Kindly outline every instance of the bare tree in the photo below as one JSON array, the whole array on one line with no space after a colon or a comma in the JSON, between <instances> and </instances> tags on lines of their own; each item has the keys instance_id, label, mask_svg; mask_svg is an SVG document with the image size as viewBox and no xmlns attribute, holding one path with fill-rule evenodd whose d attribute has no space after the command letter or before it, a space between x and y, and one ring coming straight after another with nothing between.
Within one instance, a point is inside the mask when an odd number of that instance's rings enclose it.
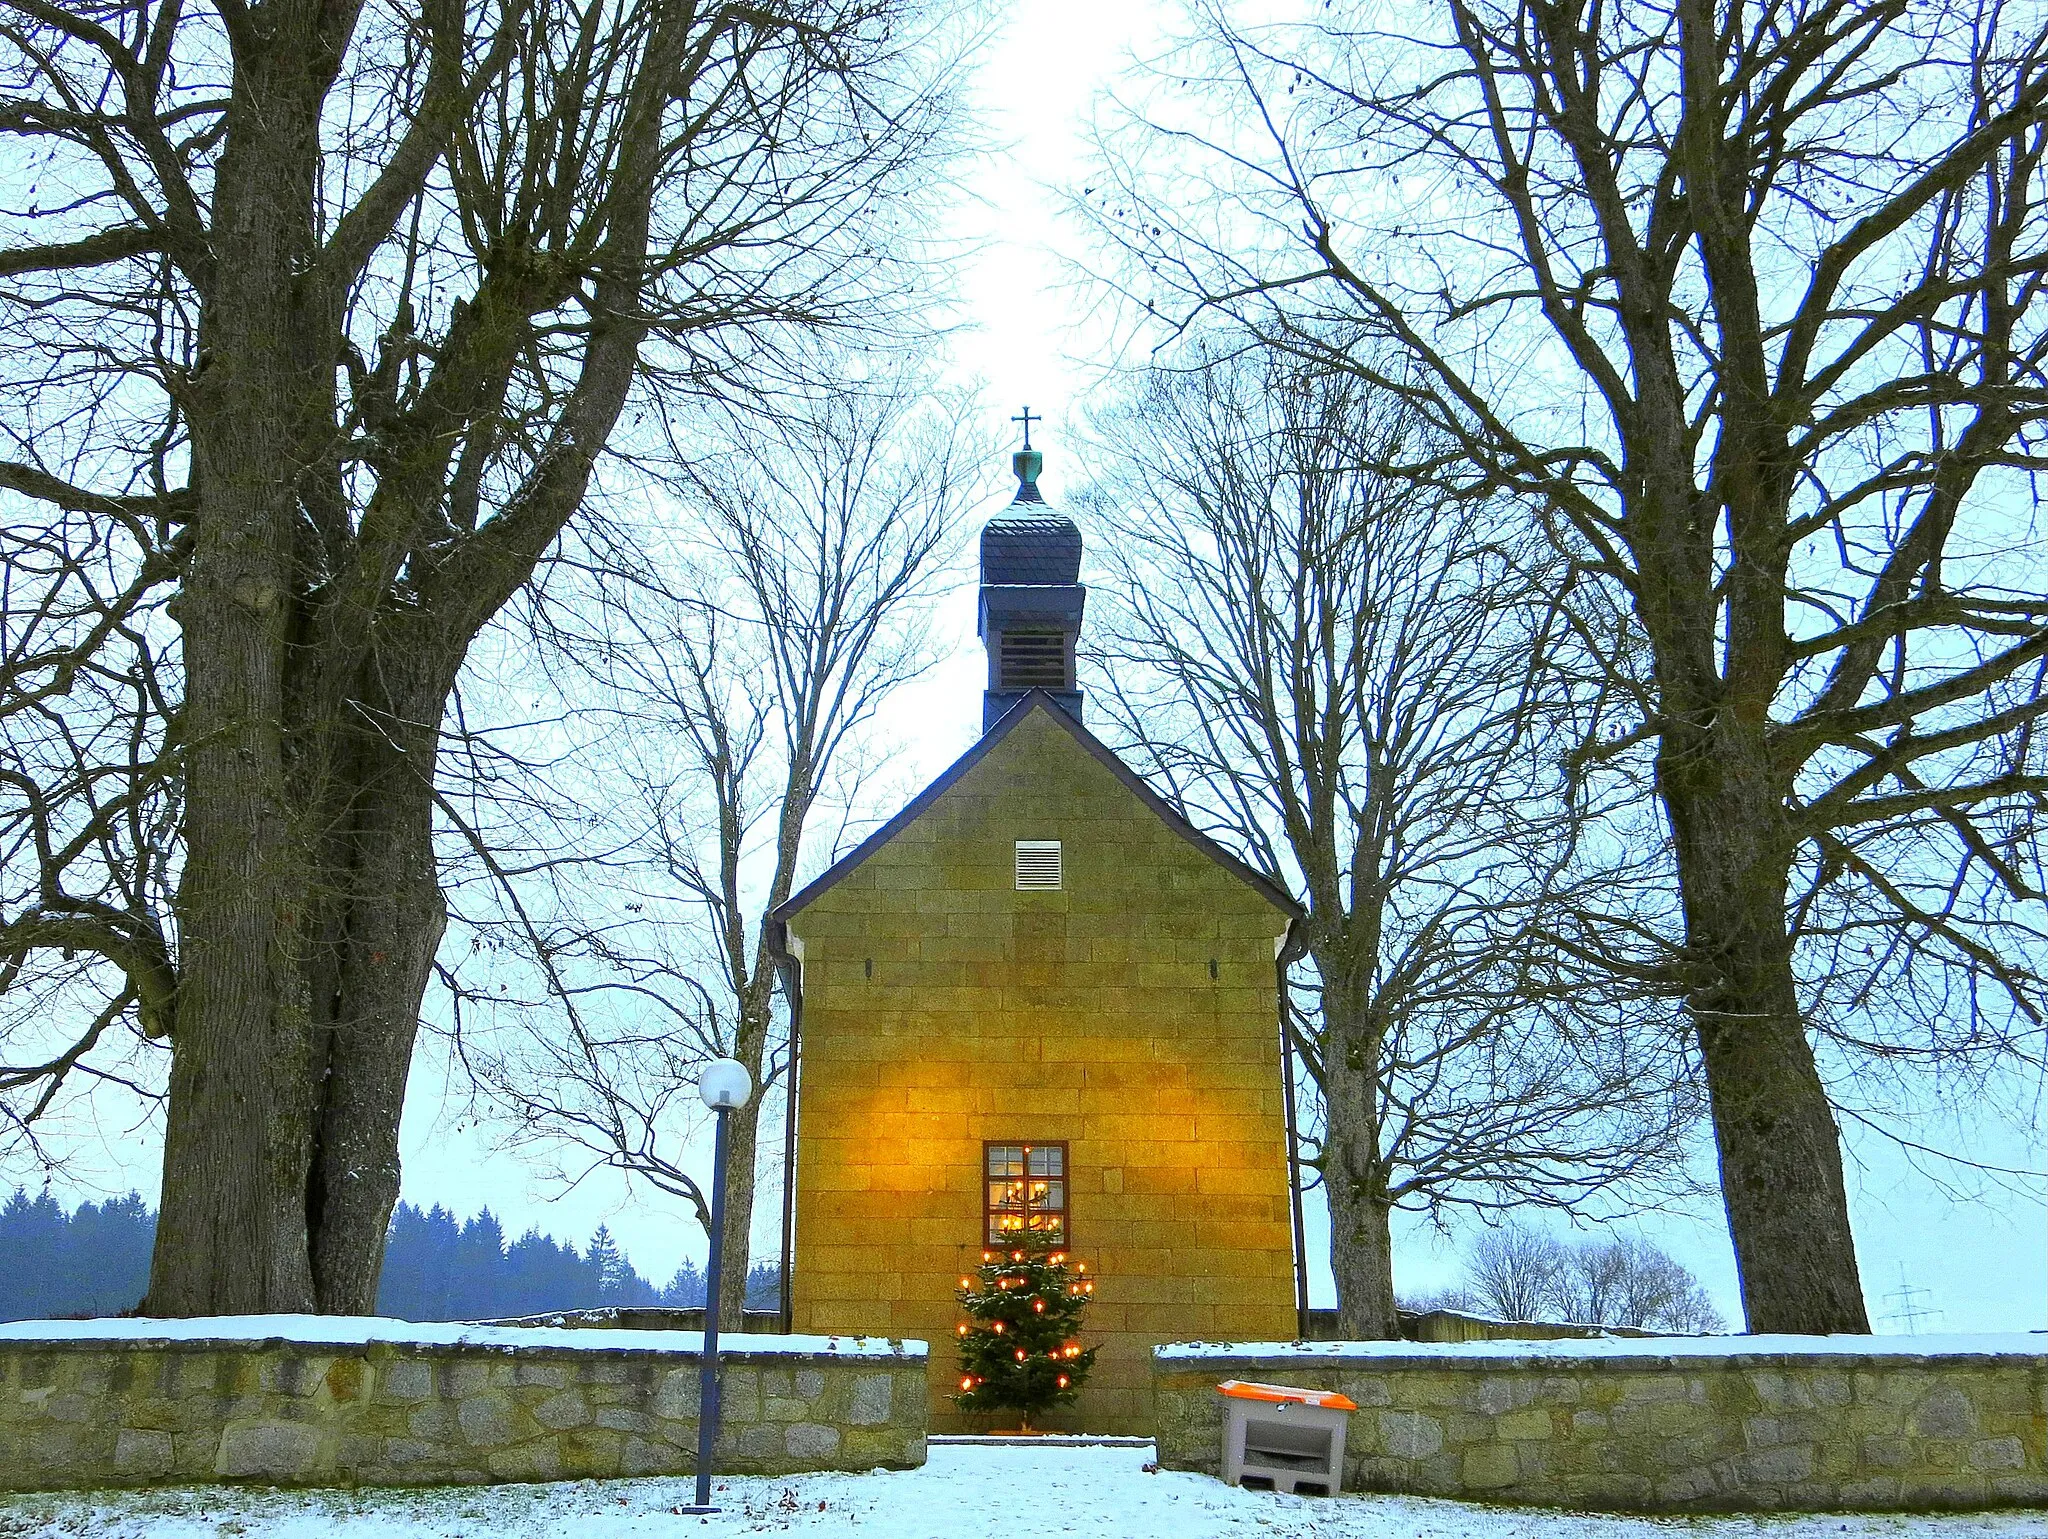
<instances>
[{"instance_id":1,"label":"bare tree","mask_svg":"<svg viewBox=\"0 0 2048 1539\"><path fill-rule=\"evenodd\" d=\"M1722 1332L1726 1325L1700 1283L1682 1263L1637 1235L1610 1234L1571 1245L1557 1283L1562 1318L1578 1323L1626 1327L1678 1334L1705 1334Z\"/></svg>"},{"instance_id":2,"label":"bare tree","mask_svg":"<svg viewBox=\"0 0 2048 1539\"><path fill-rule=\"evenodd\" d=\"M1566 1247L1550 1233L1526 1223L1511 1223L1482 1233L1472 1246L1464 1268L1469 1299L1478 1311L1506 1321L1541 1321L1559 1308L1559 1282L1570 1261Z\"/></svg>"},{"instance_id":3,"label":"bare tree","mask_svg":"<svg viewBox=\"0 0 2048 1539\"><path fill-rule=\"evenodd\" d=\"M1327 1194L1340 1315L1346 1336L1397 1335L1390 1217L1394 1209L1489 1211L1508 1204L1566 1207L1607 1189L1647 1195L1682 1187L1686 1136L1697 1109L1685 1055L1671 1050L1670 1006L1657 990L1622 980L1625 905L1661 852L1595 863L1578 844L1590 808L1569 794L1552 740L1599 714L1598 696L1550 707L1530 685L1571 637L1551 635L1548 552L1504 509L1455 499L1364 468L1415 449L1416 417L1397 396L1363 386L1355 373L1259 350L1198 355L1184 372L1155 371L1099 429L1104 467L1085 504L1108 529L1118 602L1101 641L1110 688L1097 692L1133 749L1182 803L1307 897L1307 978L1297 984L1296 1039L1323 1114L1305 1155Z\"/></svg>"},{"instance_id":4,"label":"bare tree","mask_svg":"<svg viewBox=\"0 0 2048 1539\"><path fill-rule=\"evenodd\" d=\"M1721 1331L1725 1326L1703 1288L1684 1265L1639 1236L1609 1233L1570 1244L1529 1223L1512 1222L1481 1235L1473 1244L1465 1266L1467 1306L1509 1321L1546 1321L1647 1330L1675 1334L1703 1334Z\"/></svg>"},{"instance_id":5,"label":"bare tree","mask_svg":"<svg viewBox=\"0 0 2048 1539\"><path fill-rule=\"evenodd\" d=\"M1753 1330L1867 1330L1827 1075L1987 1075L2042 1054L2041 714L2048 621L2035 511L2045 409L2043 151L2048 148L2048 40L2034 11L1968 1L1450 1L1360 17L1343 7L1301 27L1243 27L1218 4L1197 7L1198 43L1112 149L1090 205L1127 258L1127 289L1173 321L1224 310L1275 345L1332 362L1407 400L1451 454L1394 469L1468 491L1523 496L1572 563L1573 592L1597 588L1627 614L1642 654L1635 722L1575 755L1585 776L1646 759L1672 840L1685 931L1671 968L1682 982L1711 1100L1722 1186ZM1399 364L1328 348L1336 323L1390 339Z\"/></svg>"},{"instance_id":6,"label":"bare tree","mask_svg":"<svg viewBox=\"0 0 2048 1539\"><path fill-rule=\"evenodd\" d=\"M13 347L5 374L10 551L70 543L107 574L80 610L81 575L52 575L12 613L65 609L65 634L6 680L27 726L82 747L80 678L129 674L142 646L158 666L120 699L131 754L9 789L25 802L6 892L7 983L33 982L83 949L102 960L108 1006L171 1041L164 1182L148 1308L159 1314L370 1308L398 1177L396 1131L423 995L446 918L433 847L439 727L468 650L581 508L621 415L682 392L738 391L779 367L786 338L821 328L871 328L902 312L920 207L948 142L952 23L913 0L790 0L786 5L269 0L260 7L5 0L0 121L36 185L0 239L0 294ZM143 859L89 830L167 802L117 779L176 783L178 826ZM104 1011L56 1053L29 1052L7 1081L31 1099L55 1076L88 1074Z\"/></svg>"},{"instance_id":7,"label":"bare tree","mask_svg":"<svg viewBox=\"0 0 2048 1539\"><path fill-rule=\"evenodd\" d=\"M620 780L616 800L641 822L631 855L578 919L572 909L545 942L571 1017L567 1031L552 1010L497 1048L470 1055L493 1098L514 1110L524 1141L594 1159L689 1200L708 1227L704 1188L681 1163L698 1065L713 1055L744 1062L762 1091L732 1120L721 1301L737 1311L748 1273L763 1104L789 1067L764 916L791 893L804 862L837 854L881 749L872 733L882 702L931 661L922 630L961 516L989 457L965 430L966 408L918 373L900 372L786 403L775 418L728 421L722 433L693 435L691 458L672 487L686 515L679 531L609 526L592 534L578 566L605 575L594 588L569 582L543 589L549 653L568 665L559 680ZM639 915L631 923L592 925L592 907L616 914L620 897Z\"/></svg>"}]
</instances>

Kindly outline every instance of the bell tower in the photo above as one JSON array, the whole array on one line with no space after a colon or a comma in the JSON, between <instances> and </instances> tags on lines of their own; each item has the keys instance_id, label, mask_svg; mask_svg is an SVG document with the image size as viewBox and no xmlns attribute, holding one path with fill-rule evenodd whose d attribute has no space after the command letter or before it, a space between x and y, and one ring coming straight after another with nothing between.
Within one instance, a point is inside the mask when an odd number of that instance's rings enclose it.
<instances>
[{"instance_id":1,"label":"bell tower","mask_svg":"<svg viewBox=\"0 0 2048 1539\"><path fill-rule=\"evenodd\" d=\"M1013 455L1013 470L1019 484L1011 505L984 527L980 541L980 587L978 630L989 658L984 710L985 733L1031 689L1043 689L1077 721L1082 717L1082 696L1077 686L1075 651L1087 594L1079 579L1083 539L1074 521L1046 506L1037 484L1044 457L1030 445L1030 426L1035 419L1027 406L1019 420L1024 424L1024 447Z\"/></svg>"}]
</instances>

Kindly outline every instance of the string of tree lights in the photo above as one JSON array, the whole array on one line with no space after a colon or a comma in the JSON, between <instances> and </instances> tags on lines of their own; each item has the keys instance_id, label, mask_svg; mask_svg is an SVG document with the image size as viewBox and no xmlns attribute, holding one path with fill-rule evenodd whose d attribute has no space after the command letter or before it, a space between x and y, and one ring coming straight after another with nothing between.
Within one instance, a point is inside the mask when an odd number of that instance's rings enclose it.
<instances>
[{"instance_id":1,"label":"string of tree lights","mask_svg":"<svg viewBox=\"0 0 2048 1539\"><path fill-rule=\"evenodd\" d=\"M958 1325L961 1372L955 1403L965 1412L1018 1412L1022 1430L1031 1430L1033 1418L1054 1407L1073 1403L1094 1361L1097 1350L1076 1340L1094 1285L1084 1264L1069 1265L1066 1252L1032 1236L1008 1250L985 1250L975 1276L961 1277L958 1298L969 1319Z\"/></svg>"}]
</instances>

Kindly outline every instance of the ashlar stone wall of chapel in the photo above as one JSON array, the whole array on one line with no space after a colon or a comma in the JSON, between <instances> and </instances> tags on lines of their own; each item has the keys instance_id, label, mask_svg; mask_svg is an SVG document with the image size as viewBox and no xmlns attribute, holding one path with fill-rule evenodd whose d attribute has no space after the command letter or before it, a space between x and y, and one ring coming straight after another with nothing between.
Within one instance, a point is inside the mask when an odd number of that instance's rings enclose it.
<instances>
[{"instance_id":1,"label":"ashlar stone wall of chapel","mask_svg":"<svg viewBox=\"0 0 2048 1539\"><path fill-rule=\"evenodd\" d=\"M982 1251L983 1141L1067 1142L1073 1253L1098 1279L1083 1340L1101 1347L1094 1375L1064 1425L1113 1433L1151 1430L1149 1349L1159 1342L1226 1335L1292 1337L1295 1318L1275 963L1288 915L1180 835L1042 709L1023 720L905 829L789 921L804 990L793 1312L797 1332L868 1332L930 1340L934 1428L972 1431L990 1423L954 1412L956 1287ZM1061 840L1063 890L1015 891L1014 844L1021 839Z\"/></svg>"}]
</instances>

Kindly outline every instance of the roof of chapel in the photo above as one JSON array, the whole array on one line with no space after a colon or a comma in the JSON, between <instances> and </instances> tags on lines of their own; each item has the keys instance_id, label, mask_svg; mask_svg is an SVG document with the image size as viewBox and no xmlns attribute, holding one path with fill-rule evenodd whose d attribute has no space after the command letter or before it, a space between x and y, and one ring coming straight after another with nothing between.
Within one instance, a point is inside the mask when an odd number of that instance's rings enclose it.
<instances>
[{"instance_id":1,"label":"roof of chapel","mask_svg":"<svg viewBox=\"0 0 2048 1539\"><path fill-rule=\"evenodd\" d=\"M858 868L916 820L1035 713L1042 712L1139 799L1175 834L1254 890L1293 921L1305 917L1303 907L1285 888L1199 829L1045 690L1030 690L968 750L871 835L770 913L773 950L784 952L786 923Z\"/></svg>"}]
</instances>

